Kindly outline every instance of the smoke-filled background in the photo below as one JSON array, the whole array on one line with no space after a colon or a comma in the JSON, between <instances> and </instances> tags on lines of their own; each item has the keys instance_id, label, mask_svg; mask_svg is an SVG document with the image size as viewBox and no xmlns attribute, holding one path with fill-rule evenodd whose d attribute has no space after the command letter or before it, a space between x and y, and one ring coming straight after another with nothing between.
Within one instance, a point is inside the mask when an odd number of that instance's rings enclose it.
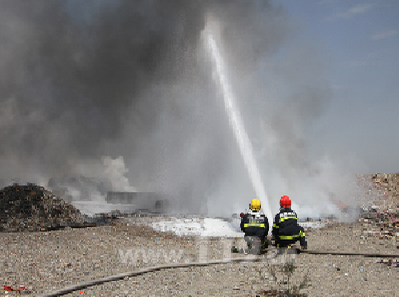
<instances>
[{"instance_id":1,"label":"smoke-filled background","mask_svg":"<svg viewBox=\"0 0 399 297\"><path fill-rule=\"evenodd\" d=\"M1 1L0 5L0 134L2 141L0 148L0 175L3 185L13 182L34 182L47 187L59 183L76 188L68 192L77 199L98 199L108 191L149 191L164 192L173 197L176 210L184 212L208 211L208 215L227 215L244 209L255 195L234 137L201 35L206 25L209 14L218 20L220 27L220 45L228 70L228 77L253 146L257 162L273 211L277 210L280 195L289 194L300 216L313 216L337 211L330 198L354 202L354 197L347 173L351 172L348 162L332 158L324 151L314 149L311 138L316 122L329 107L332 91L325 74L323 61L318 59L312 46L294 41L297 30L282 7L270 1L190 1L186 0L150 1ZM88 190L83 193L78 184L83 182Z\"/></svg>"}]
</instances>

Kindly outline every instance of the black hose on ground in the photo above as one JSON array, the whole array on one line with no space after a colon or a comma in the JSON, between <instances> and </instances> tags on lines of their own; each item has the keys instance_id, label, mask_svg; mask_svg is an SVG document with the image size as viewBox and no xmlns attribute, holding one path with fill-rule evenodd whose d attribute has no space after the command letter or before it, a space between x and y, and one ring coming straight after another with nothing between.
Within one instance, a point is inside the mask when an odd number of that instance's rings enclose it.
<instances>
[{"instance_id":1,"label":"black hose on ground","mask_svg":"<svg viewBox=\"0 0 399 297\"><path fill-rule=\"evenodd\" d=\"M186 267L205 266L215 264L231 263L235 262L258 261L263 261L264 257L251 256L253 257L248 257L232 258L228 259L205 262L197 262L174 264L168 264L151 267L146 268L131 272L128 272L99 279L91 281L85 282L75 285L70 286L47 294L42 295L41 297L54 297L63 295L92 286L104 283L123 279L127 277L135 276L150 272L158 271L163 269L178 268Z\"/></svg>"},{"instance_id":2,"label":"black hose on ground","mask_svg":"<svg viewBox=\"0 0 399 297\"><path fill-rule=\"evenodd\" d=\"M331 251L326 251L308 250L298 250L297 249L298 253L303 253L319 255L324 255L328 254L333 255L337 255L356 256L373 257L388 258L398 258L399 254L387 254L367 253L361 253L351 252Z\"/></svg>"},{"instance_id":3,"label":"black hose on ground","mask_svg":"<svg viewBox=\"0 0 399 297\"><path fill-rule=\"evenodd\" d=\"M70 286L53 292L42 295L41 297L54 297L63 295L92 286L104 283L123 279L127 277L130 277L144 274L145 273L157 271L164 269L178 268L187 267L204 266L216 264L232 263L239 262L258 262L269 258L262 256L249 255L251 256L233 258L206 262L197 262L174 264L168 264L145 268L136 271L124 273L107 277L101 278L96 280L85 282L75 285ZM399 258L399 254L386 254L364 253L341 252L329 251L301 250L295 249L297 254L303 253L319 255L324 255L328 254L333 255L358 256L370 257L391 258Z\"/></svg>"}]
</instances>

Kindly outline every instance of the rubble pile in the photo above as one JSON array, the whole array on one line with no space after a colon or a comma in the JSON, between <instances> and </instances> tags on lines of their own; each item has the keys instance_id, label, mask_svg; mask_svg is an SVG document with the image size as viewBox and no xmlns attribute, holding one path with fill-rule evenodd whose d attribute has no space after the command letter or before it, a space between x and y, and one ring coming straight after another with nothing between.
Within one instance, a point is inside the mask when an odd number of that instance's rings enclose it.
<instances>
[{"instance_id":1,"label":"rubble pile","mask_svg":"<svg viewBox=\"0 0 399 297\"><path fill-rule=\"evenodd\" d=\"M399 234L398 222L399 218L398 213L399 201L398 197L399 183L399 173L393 174L385 174L361 175L357 176L358 185L365 190L365 194L360 197L362 206L362 213L359 221L362 227L362 235L365 240L369 237L375 238L392 240L396 242Z\"/></svg>"},{"instance_id":2,"label":"rubble pile","mask_svg":"<svg viewBox=\"0 0 399 297\"><path fill-rule=\"evenodd\" d=\"M399 235L399 231L397 222L382 221L380 217L365 216L359 219L359 221L362 227L362 239L367 239L367 237L377 238L381 240L384 239L395 241Z\"/></svg>"},{"instance_id":3,"label":"rubble pile","mask_svg":"<svg viewBox=\"0 0 399 297\"><path fill-rule=\"evenodd\" d=\"M82 225L86 222L86 218L80 212L80 211L70 204L66 203L61 199L54 196L52 192L44 189L43 187L32 184L24 185L14 184L0 190L0 232L33 231L48 230Z\"/></svg>"},{"instance_id":4,"label":"rubble pile","mask_svg":"<svg viewBox=\"0 0 399 297\"><path fill-rule=\"evenodd\" d=\"M360 197L361 201L365 206L374 208L381 212L397 213L398 207L399 176L399 173L394 174L380 173L379 174L365 175L357 175L357 182L360 187L364 190L364 196Z\"/></svg>"}]
</instances>

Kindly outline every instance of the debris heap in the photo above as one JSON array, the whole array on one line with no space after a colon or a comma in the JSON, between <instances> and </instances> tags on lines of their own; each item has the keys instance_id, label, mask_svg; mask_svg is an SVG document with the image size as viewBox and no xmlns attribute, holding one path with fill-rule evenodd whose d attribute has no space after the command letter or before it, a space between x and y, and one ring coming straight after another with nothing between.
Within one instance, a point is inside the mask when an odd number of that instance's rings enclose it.
<instances>
[{"instance_id":1,"label":"debris heap","mask_svg":"<svg viewBox=\"0 0 399 297\"><path fill-rule=\"evenodd\" d=\"M388 239L396 242L399 235L399 218L398 214L399 200L398 194L399 186L399 173L393 174L381 173L383 174L363 175L358 175L357 178L358 184L366 191L361 202L363 206L362 210L362 214L359 220L363 228L363 238L370 237L382 239Z\"/></svg>"},{"instance_id":2,"label":"debris heap","mask_svg":"<svg viewBox=\"0 0 399 297\"><path fill-rule=\"evenodd\" d=\"M61 199L54 196L52 192L44 189L43 187L32 184L24 185L14 184L0 190L0 232L33 231L48 230L83 225L86 220L85 216L80 213L80 211L70 204L66 203Z\"/></svg>"},{"instance_id":3,"label":"debris heap","mask_svg":"<svg viewBox=\"0 0 399 297\"><path fill-rule=\"evenodd\" d=\"M364 195L362 201L363 204L368 207L374 207L374 209L377 209L382 212L398 213L399 199L398 195L399 187L399 173L393 174L381 173L376 174L369 174L357 175L357 180L358 184L364 191Z\"/></svg>"}]
</instances>

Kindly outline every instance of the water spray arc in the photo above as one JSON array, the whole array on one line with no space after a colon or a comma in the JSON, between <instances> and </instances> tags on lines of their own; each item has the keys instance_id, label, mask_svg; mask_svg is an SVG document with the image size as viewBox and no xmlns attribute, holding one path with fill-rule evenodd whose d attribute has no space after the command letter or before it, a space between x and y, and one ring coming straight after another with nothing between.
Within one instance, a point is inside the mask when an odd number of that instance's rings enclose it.
<instances>
[{"instance_id":1,"label":"water spray arc","mask_svg":"<svg viewBox=\"0 0 399 297\"><path fill-rule=\"evenodd\" d=\"M232 90L228 81L224 64L223 59L220 53L217 43L213 34L213 30L217 30L217 24L214 22L210 22L204 31L204 36L206 48L211 58L212 66L215 73L215 79L220 87L224 102L225 109L236 140L242 157L253 187L257 197L261 201L263 209L270 222L274 221L266 192L264 188L260 174L256 164L251 143L249 138L245 130L241 115L235 101Z\"/></svg>"}]
</instances>

